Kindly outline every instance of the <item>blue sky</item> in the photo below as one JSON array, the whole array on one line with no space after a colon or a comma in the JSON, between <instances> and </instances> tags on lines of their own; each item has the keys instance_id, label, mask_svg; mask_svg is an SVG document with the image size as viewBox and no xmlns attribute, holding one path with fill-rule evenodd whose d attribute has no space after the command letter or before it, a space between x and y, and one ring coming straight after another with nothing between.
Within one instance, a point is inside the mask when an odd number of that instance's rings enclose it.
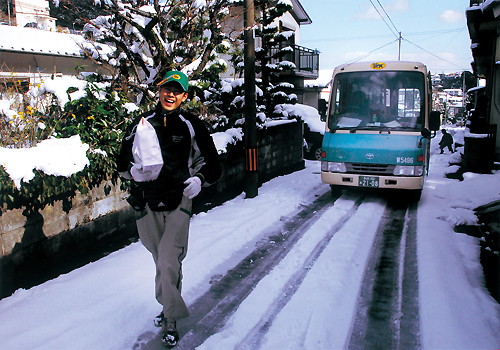
<instances>
[{"instance_id":1,"label":"blue sky","mask_svg":"<svg viewBox=\"0 0 500 350\"><path fill-rule=\"evenodd\" d=\"M358 61L382 61L397 60L399 48L396 32L400 31L402 36L401 53L401 60L424 62L433 74L440 73L460 72L464 70L471 70L472 57L470 47L470 40L466 23L465 12L469 5L469 0L370 0L299 0L312 20L312 24L301 26L301 46L321 51L320 58L320 70L332 70L338 65L366 56ZM379 2L393 21L389 21L380 7ZM387 25L375 9L372 2L385 18Z\"/></svg>"}]
</instances>

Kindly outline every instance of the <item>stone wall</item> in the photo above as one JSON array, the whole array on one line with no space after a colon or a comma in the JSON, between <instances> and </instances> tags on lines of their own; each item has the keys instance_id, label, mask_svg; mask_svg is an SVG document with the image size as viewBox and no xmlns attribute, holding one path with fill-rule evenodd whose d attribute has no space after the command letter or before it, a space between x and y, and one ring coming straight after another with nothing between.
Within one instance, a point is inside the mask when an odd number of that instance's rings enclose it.
<instances>
[{"instance_id":1,"label":"stone wall","mask_svg":"<svg viewBox=\"0 0 500 350\"><path fill-rule=\"evenodd\" d=\"M24 214L22 209L11 210L0 215L0 243L1 247L0 264L0 298L10 294L17 288L27 288L94 260L137 239L137 235L133 210L126 201L127 194L110 183L105 183L84 195L78 194L69 205L60 201L38 212ZM304 168L302 151L303 133L303 124L299 122L291 122L258 131L258 162L259 182L262 183L276 176L283 175ZM202 190L199 196L195 198L193 209L194 213L206 210L240 194L245 188L245 161L242 142L238 142L229 154L223 156L223 174L217 183Z\"/></svg>"},{"instance_id":2,"label":"stone wall","mask_svg":"<svg viewBox=\"0 0 500 350\"><path fill-rule=\"evenodd\" d=\"M133 210L128 209L128 203L124 200L126 193L110 183L105 183L93 189L86 195L78 194L72 199L70 204L59 201L38 212L23 213L23 209L17 209L4 212L0 217L0 243L1 247L0 266L0 298L10 294L14 290L20 287L28 288L40 281L55 277L76 267L71 265L94 254L116 237L120 237L126 232L133 222ZM103 256L100 252L96 256Z\"/></svg>"},{"instance_id":3,"label":"stone wall","mask_svg":"<svg viewBox=\"0 0 500 350\"><path fill-rule=\"evenodd\" d=\"M123 209L128 205L123 199L127 194L119 190L119 186L114 186L110 183L105 183L91 190L86 196L79 193L73 198L70 207L71 209L66 212L63 208L63 201L56 202L52 205L47 206L39 212L27 214L23 214L23 209L17 209L9 211L0 216L0 242L2 250L0 257L10 254L30 245L35 243L42 238L47 239L59 234L59 233L73 229L97 219L102 216Z\"/></svg>"}]
</instances>

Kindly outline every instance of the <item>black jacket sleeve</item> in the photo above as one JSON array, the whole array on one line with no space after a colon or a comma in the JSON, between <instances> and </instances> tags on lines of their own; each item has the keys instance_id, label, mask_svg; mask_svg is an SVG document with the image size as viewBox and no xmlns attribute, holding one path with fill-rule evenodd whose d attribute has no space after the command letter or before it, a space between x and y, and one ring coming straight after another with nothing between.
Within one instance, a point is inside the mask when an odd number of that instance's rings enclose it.
<instances>
[{"instance_id":1,"label":"black jacket sleeve","mask_svg":"<svg viewBox=\"0 0 500 350\"><path fill-rule=\"evenodd\" d=\"M195 132L195 140L200 150L201 154L204 159L205 164L198 170L197 175L201 175L202 181L211 184L216 182L220 178L222 171L219 156L212 137L201 120L195 116L190 115L188 119L191 123Z\"/></svg>"}]
</instances>

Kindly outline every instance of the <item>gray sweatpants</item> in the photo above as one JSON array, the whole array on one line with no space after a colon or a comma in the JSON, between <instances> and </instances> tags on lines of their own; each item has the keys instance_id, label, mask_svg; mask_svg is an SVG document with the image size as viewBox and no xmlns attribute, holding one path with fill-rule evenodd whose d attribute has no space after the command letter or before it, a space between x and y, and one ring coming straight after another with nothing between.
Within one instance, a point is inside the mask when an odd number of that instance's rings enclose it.
<instances>
[{"instance_id":1,"label":"gray sweatpants","mask_svg":"<svg viewBox=\"0 0 500 350\"><path fill-rule=\"evenodd\" d=\"M150 210L148 206L141 212L136 212L136 221L140 239L142 243L152 254L156 267L155 288L157 301L163 306L164 317L175 319L183 318L189 316L189 312L185 303L181 295L182 273L182 261L186 257L188 244L189 227L192 207L192 200L184 196L178 208L172 211L156 212Z\"/></svg>"}]
</instances>

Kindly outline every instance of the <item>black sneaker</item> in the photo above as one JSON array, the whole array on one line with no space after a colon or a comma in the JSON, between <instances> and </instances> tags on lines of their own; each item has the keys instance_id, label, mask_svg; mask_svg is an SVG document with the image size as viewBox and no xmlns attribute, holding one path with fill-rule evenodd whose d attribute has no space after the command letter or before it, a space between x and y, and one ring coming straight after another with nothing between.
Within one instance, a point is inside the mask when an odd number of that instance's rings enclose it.
<instances>
[{"instance_id":1,"label":"black sneaker","mask_svg":"<svg viewBox=\"0 0 500 350\"><path fill-rule=\"evenodd\" d=\"M166 346L170 348L175 346L178 344L179 340L179 336L176 325L176 321L170 322L165 318L163 318L162 323L162 341Z\"/></svg>"},{"instance_id":2,"label":"black sneaker","mask_svg":"<svg viewBox=\"0 0 500 350\"><path fill-rule=\"evenodd\" d=\"M162 311L160 314L155 317L154 321L154 325L157 327L162 327L162 326L164 315Z\"/></svg>"}]
</instances>

